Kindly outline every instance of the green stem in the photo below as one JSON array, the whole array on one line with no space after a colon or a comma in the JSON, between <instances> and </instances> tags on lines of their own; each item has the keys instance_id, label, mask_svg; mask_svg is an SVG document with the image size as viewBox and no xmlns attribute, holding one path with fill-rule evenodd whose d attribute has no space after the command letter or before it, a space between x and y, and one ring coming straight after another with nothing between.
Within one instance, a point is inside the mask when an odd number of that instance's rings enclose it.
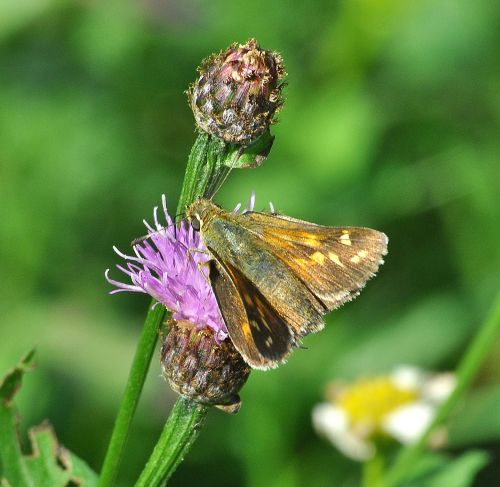
<instances>
[{"instance_id":1,"label":"green stem","mask_svg":"<svg viewBox=\"0 0 500 487\"><path fill-rule=\"evenodd\" d=\"M109 487L113 485L115 480L132 420L138 403L157 341L158 331L163 320L166 309L160 305L153 307L156 301L152 300L139 340L123 396L101 472L99 483L99 487Z\"/></svg>"},{"instance_id":2,"label":"green stem","mask_svg":"<svg viewBox=\"0 0 500 487\"><path fill-rule=\"evenodd\" d=\"M208 198L212 197L224 181L231 169L230 159L234 156L231 151L232 146L226 144L220 139L211 136L204 132L200 131L189 155L186 172L177 210L177 214L181 214L189 204L197 199L205 197Z\"/></svg>"},{"instance_id":3,"label":"green stem","mask_svg":"<svg viewBox=\"0 0 500 487\"><path fill-rule=\"evenodd\" d=\"M440 407L433 421L418 441L401 452L382 483L382 487L394 487L402 482L417 462L427 446L429 438L433 431L444 422L476 375L487 354L492 343L500 329L500 292L496 299L488 317L474 338L462 359L457 369L457 384L453 392L449 397Z\"/></svg>"},{"instance_id":4,"label":"green stem","mask_svg":"<svg viewBox=\"0 0 500 487\"><path fill-rule=\"evenodd\" d=\"M204 420L208 411L208 407L197 403L183 397L179 397L172 410L166 423L159 439L144 469L134 487L156 487L164 484L180 463L198 435Z\"/></svg>"},{"instance_id":5,"label":"green stem","mask_svg":"<svg viewBox=\"0 0 500 487\"><path fill-rule=\"evenodd\" d=\"M374 457L367 461L363 463L362 476L362 487L379 487L381 481L383 477L384 463L385 465L384 457L380 453L376 453Z\"/></svg>"}]
</instances>

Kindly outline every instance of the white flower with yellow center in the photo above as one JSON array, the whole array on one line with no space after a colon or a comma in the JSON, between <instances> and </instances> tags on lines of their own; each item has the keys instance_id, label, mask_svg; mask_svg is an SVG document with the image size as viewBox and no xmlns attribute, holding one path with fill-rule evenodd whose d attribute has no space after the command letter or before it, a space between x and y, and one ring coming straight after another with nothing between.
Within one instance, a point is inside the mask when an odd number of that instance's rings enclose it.
<instances>
[{"instance_id":1,"label":"white flower with yellow center","mask_svg":"<svg viewBox=\"0 0 500 487\"><path fill-rule=\"evenodd\" d=\"M312 413L313 425L317 432L325 437L343 453L354 460L363 461L369 460L376 452L376 440L391 437L404 444L410 444L416 442L434 418L437 408L452 392L456 383L455 377L452 373L429 374L415 366L398 366L390 375L361 379L348 386L332 385L327 393L328 402L321 403L315 406Z\"/></svg>"}]
</instances>

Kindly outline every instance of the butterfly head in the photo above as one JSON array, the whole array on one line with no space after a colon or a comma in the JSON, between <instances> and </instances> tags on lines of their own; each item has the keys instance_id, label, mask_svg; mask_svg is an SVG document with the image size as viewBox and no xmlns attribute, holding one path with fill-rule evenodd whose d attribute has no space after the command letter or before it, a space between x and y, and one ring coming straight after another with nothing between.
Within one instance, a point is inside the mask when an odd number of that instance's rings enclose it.
<instances>
[{"instance_id":1,"label":"butterfly head","mask_svg":"<svg viewBox=\"0 0 500 487\"><path fill-rule=\"evenodd\" d=\"M189 223L195 231L199 231L217 214L223 210L209 200L205 199L198 199L186 208L186 218Z\"/></svg>"}]
</instances>

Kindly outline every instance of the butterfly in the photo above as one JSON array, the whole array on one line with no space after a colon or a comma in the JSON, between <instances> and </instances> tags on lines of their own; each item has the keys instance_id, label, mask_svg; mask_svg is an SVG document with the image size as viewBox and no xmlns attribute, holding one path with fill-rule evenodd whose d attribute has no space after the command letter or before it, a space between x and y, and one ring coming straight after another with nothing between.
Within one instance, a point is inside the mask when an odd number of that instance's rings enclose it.
<instances>
[{"instance_id":1,"label":"butterfly","mask_svg":"<svg viewBox=\"0 0 500 487\"><path fill-rule=\"evenodd\" d=\"M207 199L199 199L186 208L186 218L195 231L199 232L211 258L208 262L209 272L208 277L231 340L238 351L251 367L259 369L273 368L285 361L293 349L298 346L305 335L321 330L324 326L323 315L357 296L368 280L375 275L387 251L388 238L384 233L364 227L327 227L274 213L247 211L242 213L228 212Z\"/></svg>"}]
</instances>

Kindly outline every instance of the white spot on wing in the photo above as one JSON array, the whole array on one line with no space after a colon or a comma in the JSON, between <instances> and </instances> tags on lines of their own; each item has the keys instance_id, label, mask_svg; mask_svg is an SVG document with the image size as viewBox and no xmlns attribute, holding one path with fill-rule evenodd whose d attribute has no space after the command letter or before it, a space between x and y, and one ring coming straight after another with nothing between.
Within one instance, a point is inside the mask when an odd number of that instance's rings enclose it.
<instances>
[{"instance_id":1,"label":"white spot on wing","mask_svg":"<svg viewBox=\"0 0 500 487\"><path fill-rule=\"evenodd\" d=\"M331 261L338 265L342 267L344 267L344 266L340 260L338 255L332 252L329 252L328 256Z\"/></svg>"},{"instance_id":2,"label":"white spot on wing","mask_svg":"<svg viewBox=\"0 0 500 487\"><path fill-rule=\"evenodd\" d=\"M347 231L343 231L343 234L341 235L339 240L341 244L348 245L346 246L351 246L352 244L352 243L349 237L349 232Z\"/></svg>"}]
</instances>

